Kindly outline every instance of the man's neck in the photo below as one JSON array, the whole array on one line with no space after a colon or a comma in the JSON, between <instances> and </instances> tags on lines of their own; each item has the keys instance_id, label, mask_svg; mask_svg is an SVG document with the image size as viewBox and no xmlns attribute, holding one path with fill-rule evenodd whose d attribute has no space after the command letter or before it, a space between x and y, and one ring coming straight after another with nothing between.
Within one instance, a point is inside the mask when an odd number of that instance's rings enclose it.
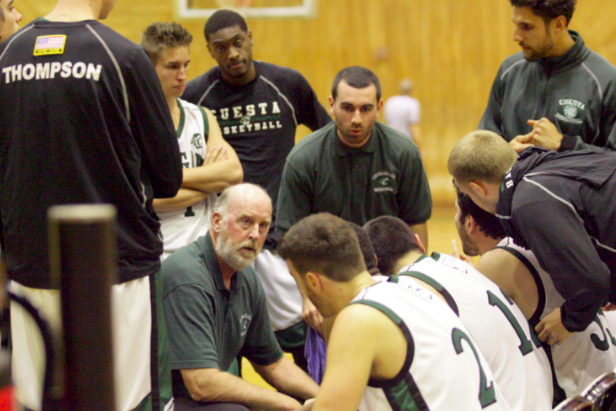
<instances>
[{"instance_id":1,"label":"man's neck","mask_svg":"<svg viewBox=\"0 0 616 411\"><path fill-rule=\"evenodd\" d=\"M230 290L231 286L231 282L233 277L236 273L237 271L232 268L222 259L217 255L217 256L221 270L221 272L224 284L225 284L226 288Z\"/></svg>"},{"instance_id":2,"label":"man's neck","mask_svg":"<svg viewBox=\"0 0 616 411\"><path fill-rule=\"evenodd\" d=\"M334 292L337 298L333 302L335 312L338 313L344 309L347 305L351 303L361 290L375 284L376 282L368 272L365 271L355 277L351 281L344 283L335 283L335 288Z\"/></svg>"},{"instance_id":3,"label":"man's neck","mask_svg":"<svg viewBox=\"0 0 616 411\"><path fill-rule=\"evenodd\" d=\"M553 52L550 57L560 57L566 54L575 44L575 40L570 35L569 31L565 31L562 35L560 39L555 42Z\"/></svg>"},{"instance_id":4,"label":"man's neck","mask_svg":"<svg viewBox=\"0 0 616 411\"><path fill-rule=\"evenodd\" d=\"M424 254L420 251L413 250L409 252L399 259L396 263L394 267L394 274L396 274L403 268L414 263Z\"/></svg>"},{"instance_id":5,"label":"man's neck","mask_svg":"<svg viewBox=\"0 0 616 411\"><path fill-rule=\"evenodd\" d=\"M241 77L230 77L226 75L224 71L221 71L222 76L224 81L234 86L245 86L251 82L255 79L257 75L255 66L253 61L251 62L250 67L246 74Z\"/></svg>"},{"instance_id":6,"label":"man's neck","mask_svg":"<svg viewBox=\"0 0 616 411\"><path fill-rule=\"evenodd\" d=\"M45 19L52 22L72 22L88 20L98 19L102 5L100 0L87 1L79 0L59 0L56 6L51 13L44 17Z\"/></svg>"},{"instance_id":7,"label":"man's neck","mask_svg":"<svg viewBox=\"0 0 616 411\"><path fill-rule=\"evenodd\" d=\"M482 236L483 238L476 239L476 243L479 250L479 257L496 247L498 244L502 239L503 238L495 239L490 237L484 236Z\"/></svg>"}]
</instances>

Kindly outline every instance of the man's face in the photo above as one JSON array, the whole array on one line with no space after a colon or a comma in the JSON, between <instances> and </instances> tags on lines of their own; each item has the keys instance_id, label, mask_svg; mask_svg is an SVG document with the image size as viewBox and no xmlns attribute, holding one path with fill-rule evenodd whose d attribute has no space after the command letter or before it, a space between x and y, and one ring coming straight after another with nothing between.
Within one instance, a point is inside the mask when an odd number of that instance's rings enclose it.
<instances>
[{"instance_id":1,"label":"man's face","mask_svg":"<svg viewBox=\"0 0 616 411\"><path fill-rule=\"evenodd\" d=\"M4 16L4 22L1 27L0 34L0 43L5 41L14 33L19 30L19 23L22 19L21 14L17 10L14 5L14 0L0 0L0 6L2 9Z\"/></svg>"},{"instance_id":2,"label":"man's face","mask_svg":"<svg viewBox=\"0 0 616 411\"><path fill-rule=\"evenodd\" d=\"M526 61L536 61L542 58L554 57L554 41L552 36L553 28L555 21L553 20L547 25L542 17L535 15L530 7L513 7L512 20L515 26L514 33L514 41L521 45Z\"/></svg>"},{"instance_id":3,"label":"man's face","mask_svg":"<svg viewBox=\"0 0 616 411\"><path fill-rule=\"evenodd\" d=\"M335 100L331 96L329 100L331 109L331 113L335 118L338 136L343 143L351 147L360 147L366 144L370 136L383 103L382 101L377 101L376 93L376 88L373 84L364 88L355 88L350 86L343 80L338 84L337 91L337 96Z\"/></svg>"},{"instance_id":4,"label":"man's face","mask_svg":"<svg viewBox=\"0 0 616 411\"><path fill-rule=\"evenodd\" d=\"M270 201L249 201L243 204L237 201L233 204L229 204L229 209L226 216L222 220L222 225L216 243L216 252L220 258L236 271L242 270L255 260L263 245L271 223L272 207Z\"/></svg>"},{"instance_id":5,"label":"man's face","mask_svg":"<svg viewBox=\"0 0 616 411\"><path fill-rule=\"evenodd\" d=\"M494 200L491 201L487 196L481 196L476 193L472 188L470 183L466 183L459 181L457 181L454 177L453 181L454 185L464 194L468 195L477 206L490 213L495 215L496 209L496 204L498 201L498 197Z\"/></svg>"},{"instance_id":6,"label":"man's face","mask_svg":"<svg viewBox=\"0 0 616 411\"><path fill-rule=\"evenodd\" d=\"M211 55L217 62L223 74L223 78L240 79L248 75L252 64L252 36L250 31L245 32L238 26L224 28L209 35L208 43L208 49Z\"/></svg>"},{"instance_id":7,"label":"man's face","mask_svg":"<svg viewBox=\"0 0 616 411\"><path fill-rule=\"evenodd\" d=\"M287 264L290 272L298 285L299 290L312 302L322 316L326 318L336 314L335 310L325 296L315 291L308 283L310 280L305 276L300 275L295 268L290 260L287 260Z\"/></svg>"},{"instance_id":8,"label":"man's face","mask_svg":"<svg viewBox=\"0 0 616 411\"><path fill-rule=\"evenodd\" d=\"M470 234L467 231L465 225L465 221L461 221L461 210L459 206L457 199L455 202L456 214L454 218L455 225L462 243L463 251L466 255L470 256L474 256L479 255L479 249L477 243L472 239Z\"/></svg>"},{"instance_id":9,"label":"man's face","mask_svg":"<svg viewBox=\"0 0 616 411\"><path fill-rule=\"evenodd\" d=\"M162 86L166 99L182 97L187 81L188 67L190 60L189 46L180 46L174 48L164 47L160 55L155 68Z\"/></svg>"}]
</instances>

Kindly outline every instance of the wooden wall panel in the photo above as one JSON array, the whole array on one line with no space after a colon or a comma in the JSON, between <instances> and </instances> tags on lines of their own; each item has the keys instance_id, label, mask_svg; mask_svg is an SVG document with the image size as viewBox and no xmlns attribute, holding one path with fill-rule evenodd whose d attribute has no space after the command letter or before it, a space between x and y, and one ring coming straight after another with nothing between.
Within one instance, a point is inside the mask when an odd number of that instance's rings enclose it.
<instances>
[{"instance_id":1,"label":"wooden wall panel","mask_svg":"<svg viewBox=\"0 0 616 411\"><path fill-rule=\"evenodd\" d=\"M326 106L333 77L341 68L352 65L361 65L372 69L380 78L385 98L396 93L398 81L403 77L410 76L416 84L416 97L422 102L422 127L425 135L424 156L435 202L451 204L454 193L445 167L449 151L460 137L476 128L485 106L492 81L501 62L508 55L518 51L518 47L512 40L511 6L506 0L320 0L316 18L252 19L247 22L254 35L254 58L298 69L303 73L315 89L322 103ZM613 0L579 0L570 28L580 31L588 45L612 62L616 63L616 4ZM118 0L114 11L106 24L137 42L141 32L152 21L168 21L174 19L172 0ZM202 33L204 21L180 21L196 36L192 48L191 79L216 64L206 50ZM24 24L50 11L55 0L17 0L15 4L24 16ZM300 130L298 138L306 134L307 130Z\"/></svg>"}]
</instances>

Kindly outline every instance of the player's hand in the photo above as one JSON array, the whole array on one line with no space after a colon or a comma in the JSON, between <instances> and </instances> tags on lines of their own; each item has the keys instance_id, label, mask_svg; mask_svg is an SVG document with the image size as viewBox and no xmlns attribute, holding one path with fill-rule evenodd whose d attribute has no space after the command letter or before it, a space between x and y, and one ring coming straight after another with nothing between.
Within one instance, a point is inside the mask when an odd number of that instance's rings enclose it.
<instances>
[{"instance_id":1,"label":"player's hand","mask_svg":"<svg viewBox=\"0 0 616 411\"><path fill-rule=\"evenodd\" d=\"M528 124L533 127L531 143L535 146L542 147L552 150L557 150L560 148L563 136L549 119L544 117L538 120L528 120Z\"/></svg>"},{"instance_id":2,"label":"player's hand","mask_svg":"<svg viewBox=\"0 0 616 411\"><path fill-rule=\"evenodd\" d=\"M561 311L559 307L543 318L535 328L538 338L543 342L547 342L549 345L560 344L568 338L571 334L563 325L561 319Z\"/></svg>"},{"instance_id":3,"label":"player's hand","mask_svg":"<svg viewBox=\"0 0 616 411\"><path fill-rule=\"evenodd\" d=\"M212 164L216 162L226 160L227 158L227 152L225 147L221 146L213 146L208 148L204 161L203 165Z\"/></svg>"},{"instance_id":4,"label":"player's hand","mask_svg":"<svg viewBox=\"0 0 616 411\"><path fill-rule=\"evenodd\" d=\"M323 335L322 325L323 323L323 317L317 309L307 297L303 297L303 303L302 316L304 320L311 327Z\"/></svg>"},{"instance_id":5,"label":"player's hand","mask_svg":"<svg viewBox=\"0 0 616 411\"><path fill-rule=\"evenodd\" d=\"M295 411L308 411L312 410L315 399L309 399L305 401L302 407L299 408Z\"/></svg>"},{"instance_id":6,"label":"player's hand","mask_svg":"<svg viewBox=\"0 0 616 411\"><path fill-rule=\"evenodd\" d=\"M530 133L525 135L521 135L517 136L509 142L509 145L518 153L527 148L532 146L531 142L532 140L532 132Z\"/></svg>"},{"instance_id":7,"label":"player's hand","mask_svg":"<svg viewBox=\"0 0 616 411\"><path fill-rule=\"evenodd\" d=\"M458 249L456 240L452 238L452 256L453 256L469 264L474 267L474 262L472 258L472 257L464 255L465 254L460 253Z\"/></svg>"}]
</instances>

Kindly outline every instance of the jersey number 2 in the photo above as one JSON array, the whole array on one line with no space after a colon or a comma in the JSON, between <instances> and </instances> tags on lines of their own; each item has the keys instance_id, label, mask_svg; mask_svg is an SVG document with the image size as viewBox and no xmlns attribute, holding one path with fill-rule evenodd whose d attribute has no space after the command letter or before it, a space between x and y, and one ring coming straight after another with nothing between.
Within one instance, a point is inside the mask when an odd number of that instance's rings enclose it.
<instances>
[{"instance_id":1,"label":"jersey number 2","mask_svg":"<svg viewBox=\"0 0 616 411\"><path fill-rule=\"evenodd\" d=\"M483 369L476 349L467 334L458 328L454 328L452 332L452 341L456 352L459 356L464 350L462 346L462 340L466 341L473 353L479 367L480 376L479 399L482 409L496 402L495 390L493 382L488 383L486 375Z\"/></svg>"}]
</instances>

